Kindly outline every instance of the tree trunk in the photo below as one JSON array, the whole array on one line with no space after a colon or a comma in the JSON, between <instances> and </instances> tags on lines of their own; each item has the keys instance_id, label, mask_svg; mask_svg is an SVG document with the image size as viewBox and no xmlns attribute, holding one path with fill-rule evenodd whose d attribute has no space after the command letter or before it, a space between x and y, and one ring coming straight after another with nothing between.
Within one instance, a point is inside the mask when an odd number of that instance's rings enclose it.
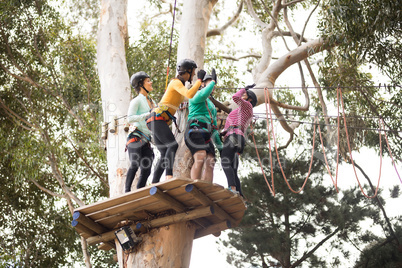
<instances>
[{"instance_id":1,"label":"tree trunk","mask_svg":"<svg viewBox=\"0 0 402 268\"><path fill-rule=\"evenodd\" d=\"M183 4L183 11L178 48L177 55L177 60L179 61L186 58L194 60L197 64L198 70L204 68L204 60L206 37L211 13L213 7L217 2L217 0L186 0ZM176 177L190 178L190 172L192 164L192 157L190 152L184 142L184 132L187 124L188 108L186 107L176 112L176 116L178 120L178 125L181 133L178 133L176 129L173 132L179 145L176 155L173 173L175 178ZM194 80L198 79L195 75Z\"/></svg>"},{"instance_id":2,"label":"tree trunk","mask_svg":"<svg viewBox=\"0 0 402 268\"><path fill-rule=\"evenodd\" d=\"M134 254L125 255L125 260L127 257L127 267L162 267L166 268L173 267L189 267L193 240L195 232L195 226L188 222L183 222L155 229L142 236L143 240L136 249ZM121 264L120 267L124 267Z\"/></svg>"},{"instance_id":3,"label":"tree trunk","mask_svg":"<svg viewBox=\"0 0 402 268\"><path fill-rule=\"evenodd\" d=\"M119 118L126 115L129 105L131 92L129 82L125 51L125 42L127 39L127 0L102 0L101 5L101 14L98 34L97 47L97 51L98 69L101 87L101 93L103 108L104 122L109 122L108 127L111 128L114 120L117 126L123 123L123 118L115 121L115 117ZM108 176L110 188L110 196L112 197L123 193L126 173L127 169L127 155L125 151L125 146L127 133L123 131L123 126L118 126L115 133L108 133L108 137L106 141L108 170Z\"/></svg>"}]
</instances>

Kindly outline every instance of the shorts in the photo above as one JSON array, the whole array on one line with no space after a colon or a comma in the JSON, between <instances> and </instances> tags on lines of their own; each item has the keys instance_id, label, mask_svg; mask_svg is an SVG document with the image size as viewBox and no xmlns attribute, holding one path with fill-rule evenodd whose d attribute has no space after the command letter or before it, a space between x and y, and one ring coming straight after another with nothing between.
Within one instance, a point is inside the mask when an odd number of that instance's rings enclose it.
<instances>
[{"instance_id":1,"label":"shorts","mask_svg":"<svg viewBox=\"0 0 402 268\"><path fill-rule=\"evenodd\" d=\"M205 150L207 154L211 154L215 156L215 148L210 138L212 136L208 132L201 129L194 128L190 128L185 134L185 143L189 149L193 156L196 152L200 151Z\"/></svg>"}]
</instances>

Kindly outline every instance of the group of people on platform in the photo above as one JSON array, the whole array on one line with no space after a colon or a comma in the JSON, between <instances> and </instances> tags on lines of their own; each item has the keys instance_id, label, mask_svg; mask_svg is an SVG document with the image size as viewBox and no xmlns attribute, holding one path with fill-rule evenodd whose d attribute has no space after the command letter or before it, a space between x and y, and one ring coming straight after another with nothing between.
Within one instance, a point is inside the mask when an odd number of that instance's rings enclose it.
<instances>
[{"instance_id":1,"label":"group of people on platform","mask_svg":"<svg viewBox=\"0 0 402 268\"><path fill-rule=\"evenodd\" d=\"M196 73L197 65L193 60L185 59L179 62L177 66L177 76L171 80L162 98L159 103L155 103L148 94L154 89L149 75L142 71L136 73L131 76L130 83L138 95L130 103L127 116L130 128L126 146L131 163L127 175L125 186L125 192L129 192L136 173L140 168L141 172L136 189L144 187L150 174L154 156L150 143L152 140L161 154L154 170L152 183L158 183L163 173L166 172L166 179L171 179L173 175L173 167L178 144L170 128L172 122L176 124L174 115L186 96L189 100L189 112L187 126L185 132L185 143L193 156L194 163L191 169L191 179L196 180L204 180L212 183L215 160L215 146L220 153L222 168L227 178L229 190L243 196L237 172L239 161L239 156L243 151L245 144L245 132L252 120L253 114L253 108L257 103L257 98L254 92L247 90L251 87L242 88L232 96L234 102L239 106L235 109L231 110L211 97L217 81L217 75L214 68L210 74L201 69ZM223 131L219 133L217 125L217 111L216 106L225 110L228 114ZM193 78L197 74L197 81L192 85ZM191 84L191 88L184 86L187 81Z\"/></svg>"}]
</instances>

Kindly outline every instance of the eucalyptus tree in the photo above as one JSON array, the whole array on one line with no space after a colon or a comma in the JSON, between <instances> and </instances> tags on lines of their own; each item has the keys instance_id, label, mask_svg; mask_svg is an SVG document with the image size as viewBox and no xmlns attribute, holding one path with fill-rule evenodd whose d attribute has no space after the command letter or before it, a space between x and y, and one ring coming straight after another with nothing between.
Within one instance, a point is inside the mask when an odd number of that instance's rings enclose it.
<instances>
[{"instance_id":1,"label":"eucalyptus tree","mask_svg":"<svg viewBox=\"0 0 402 268\"><path fill-rule=\"evenodd\" d=\"M60 266L77 259L85 259L87 266L91 266L85 240L81 238L81 250L77 241L80 237L70 227L71 215L75 207L92 202L102 196L107 196L108 187L105 167L104 148L100 140L99 124L101 113L99 84L94 66L95 58L94 40L75 34L52 4L47 1L38 0L34 1L2 1L0 16L0 36L1 40L0 53L0 111L2 136L0 140L2 155L1 159L2 181L1 196L3 221L1 221L2 251L9 252L13 257L12 263L29 267L44 266Z\"/></svg>"},{"instance_id":2,"label":"eucalyptus tree","mask_svg":"<svg viewBox=\"0 0 402 268\"><path fill-rule=\"evenodd\" d=\"M387 132L395 158L400 162L402 138L400 132L401 126L401 78L402 71L400 61L402 55L401 44L402 31L400 10L402 5L399 1L388 0L384 1L373 0L357 1L333 1L329 0L323 2L323 8L320 14L319 30L326 37L331 44L336 43L337 47L329 51L321 65L322 81L323 86L338 86L345 87L345 105L347 113L351 115L364 116L359 122L354 122L363 127L376 129L381 127L377 118L381 117L384 121L385 128L391 131ZM360 135L364 134L367 138L361 139L355 148L366 145L379 150L379 140L371 134L360 131ZM368 72L384 74L388 81L382 80L382 85L376 87L372 80L372 75ZM337 95L332 92L328 92L328 100L334 99ZM362 69L363 64L369 68ZM384 153L388 152L384 145Z\"/></svg>"}]
</instances>

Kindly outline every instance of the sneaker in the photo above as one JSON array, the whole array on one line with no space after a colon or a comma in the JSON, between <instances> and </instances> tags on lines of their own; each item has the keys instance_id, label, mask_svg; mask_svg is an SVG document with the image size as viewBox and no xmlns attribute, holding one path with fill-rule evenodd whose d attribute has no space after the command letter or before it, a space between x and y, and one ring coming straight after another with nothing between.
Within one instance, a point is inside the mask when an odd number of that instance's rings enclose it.
<instances>
[{"instance_id":1,"label":"sneaker","mask_svg":"<svg viewBox=\"0 0 402 268\"><path fill-rule=\"evenodd\" d=\"M236 190L231 189L233 188L228 187L227 189L231 192L236 195L239 195L239 192Z\"/></svg>"}]
</instances>

